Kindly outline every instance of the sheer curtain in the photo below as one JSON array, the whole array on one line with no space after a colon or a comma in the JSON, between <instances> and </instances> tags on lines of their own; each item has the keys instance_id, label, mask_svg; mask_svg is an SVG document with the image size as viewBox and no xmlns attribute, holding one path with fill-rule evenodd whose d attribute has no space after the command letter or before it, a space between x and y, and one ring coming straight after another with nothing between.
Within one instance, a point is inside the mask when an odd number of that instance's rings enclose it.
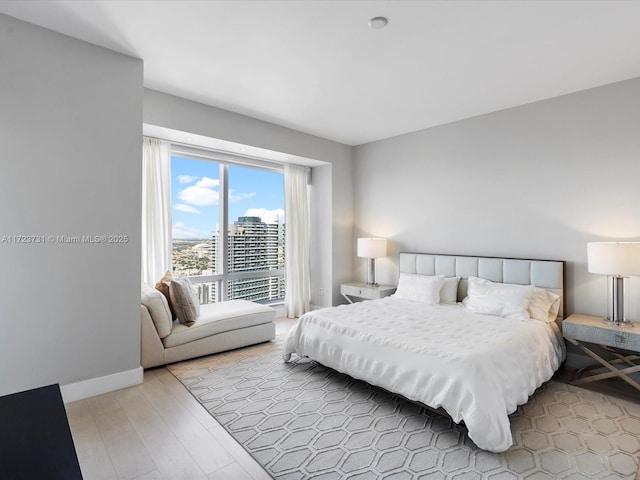
<instances>
[{"instance_id":1,"label":"sheer curtain","mask_svg":"<svg viewBox=\"0 0 640 480\"><path fill-rule=\"evenodd\" d=\"M309 310L310 296L309 247L309 188L310 168L296 165L285 165L284 174L285 200L285 293L285 315L290 318L298 317Z\"/></svg>"},{"instance_id":2,"label":"sheer curtain","mask_svg":"<svg viewBox=\"0 0 640 480\"><path fill-rule=\"evenodd\" d=\"M142 251L141 274L142 281L152 286L171 268L171 228L170 195L170 144L159 140L145 137L143 143L143 169L142 208Z\"/></svg>"}]
</instances>

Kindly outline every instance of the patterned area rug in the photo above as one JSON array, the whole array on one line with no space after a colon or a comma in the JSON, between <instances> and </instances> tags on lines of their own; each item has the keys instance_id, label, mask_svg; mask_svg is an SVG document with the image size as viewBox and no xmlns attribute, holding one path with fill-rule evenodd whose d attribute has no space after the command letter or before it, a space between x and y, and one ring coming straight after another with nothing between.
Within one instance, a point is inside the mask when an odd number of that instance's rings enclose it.
<instances>
[{"instance_id":1,"label":"patterned area rug","mask_svg":"<svg viewBox=\"0 0 640 480\"><path fill-rule=\"evenodd\" d=\"M640 451L640 405L561 383L549 382L535 392L530 401L510 417L514 444L507 452L498 454L482 451L467 437L465 428L416 404L306 359L286 364L281 359L282 342L281 338L272 342L173 365L168 368L190 391L194 396L273 477L279 479L520 479L634 479L638 470Z\"/></svg>"}]
</instances>

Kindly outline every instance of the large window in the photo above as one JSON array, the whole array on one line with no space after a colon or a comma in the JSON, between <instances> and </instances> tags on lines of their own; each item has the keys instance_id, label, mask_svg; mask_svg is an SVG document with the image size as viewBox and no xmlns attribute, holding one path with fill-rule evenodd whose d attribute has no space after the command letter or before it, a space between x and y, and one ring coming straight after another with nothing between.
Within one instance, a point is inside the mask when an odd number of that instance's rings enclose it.
<instances>
[{"instance_id":1,"label":"large window","mask_svg":"<svg viewBox=\"0 0 640 480\"><path fill-rule=\"evenodd\" d=\"M173 244L172 259L174 276L189 276L197 289L201 303L212 303L224 300L241 299L270 303L284 299L284 191L282 169L239 165L200 156L174 152L171 159L171 191Z\"/></svg>"}]
</instances>

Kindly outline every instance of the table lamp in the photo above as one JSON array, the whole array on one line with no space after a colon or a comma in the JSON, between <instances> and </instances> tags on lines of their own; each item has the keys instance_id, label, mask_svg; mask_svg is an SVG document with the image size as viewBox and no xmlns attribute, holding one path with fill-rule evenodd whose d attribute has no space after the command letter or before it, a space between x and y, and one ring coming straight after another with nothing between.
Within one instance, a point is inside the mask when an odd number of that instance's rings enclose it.
<instances>
[{"instance_id":1,"label":"table lamp","mask_svg":"<svg viewBox=\"0 0 640 480\"><path fill-rule=\"evenodd\" d=\"M368 271L367 286L377 286L375 279L375 258L379 258L387 256L387 240L380 238L357 238L357 255L368 259Z\"/></svg>"},{"instance_id":2,"label":"table lamp","mask_svg":"<svg viewBox=\"0 0 640 480\"><path fill-rule=\"evenodd\" d=\"M640 276L640 242L587 242L588 270L591 273L606 274L611 280L611 298L607 322L618 327L632 327L634 323L626 319L624 309L624 281L627 276Z\"/></svg>"}]
</instances>

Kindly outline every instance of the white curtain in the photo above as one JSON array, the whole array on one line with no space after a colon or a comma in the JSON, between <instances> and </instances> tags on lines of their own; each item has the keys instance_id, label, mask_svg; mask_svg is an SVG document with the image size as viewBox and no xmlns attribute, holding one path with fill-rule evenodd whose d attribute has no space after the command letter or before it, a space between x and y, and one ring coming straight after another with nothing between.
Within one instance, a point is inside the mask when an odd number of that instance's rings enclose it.
<instances>
[{"instance_id":1,"label":"white curtain","mask_svg":"<svg viewBox=\"0 0 640 480\"><path fill-rule=\"evenodd\" d=\"M143 143L142 234L142 251L141 274L142 281L152 286L171 268L171 225L170 182L170 144L159 140L145 137Z\"/></svg>"},{"instance_id":2,"label":"white curtain","mask_svg":"<svg viewBox=\"0 0 640 480\"><path fill-rule=\"evenodd\" d=\"M285 202L285 315L290 318L298 317L309 310L310 296L309 247L310 228L309 211L309 188L310 168L296 165L285 165L284 174Z\"/></svg>"}]
</instances>

